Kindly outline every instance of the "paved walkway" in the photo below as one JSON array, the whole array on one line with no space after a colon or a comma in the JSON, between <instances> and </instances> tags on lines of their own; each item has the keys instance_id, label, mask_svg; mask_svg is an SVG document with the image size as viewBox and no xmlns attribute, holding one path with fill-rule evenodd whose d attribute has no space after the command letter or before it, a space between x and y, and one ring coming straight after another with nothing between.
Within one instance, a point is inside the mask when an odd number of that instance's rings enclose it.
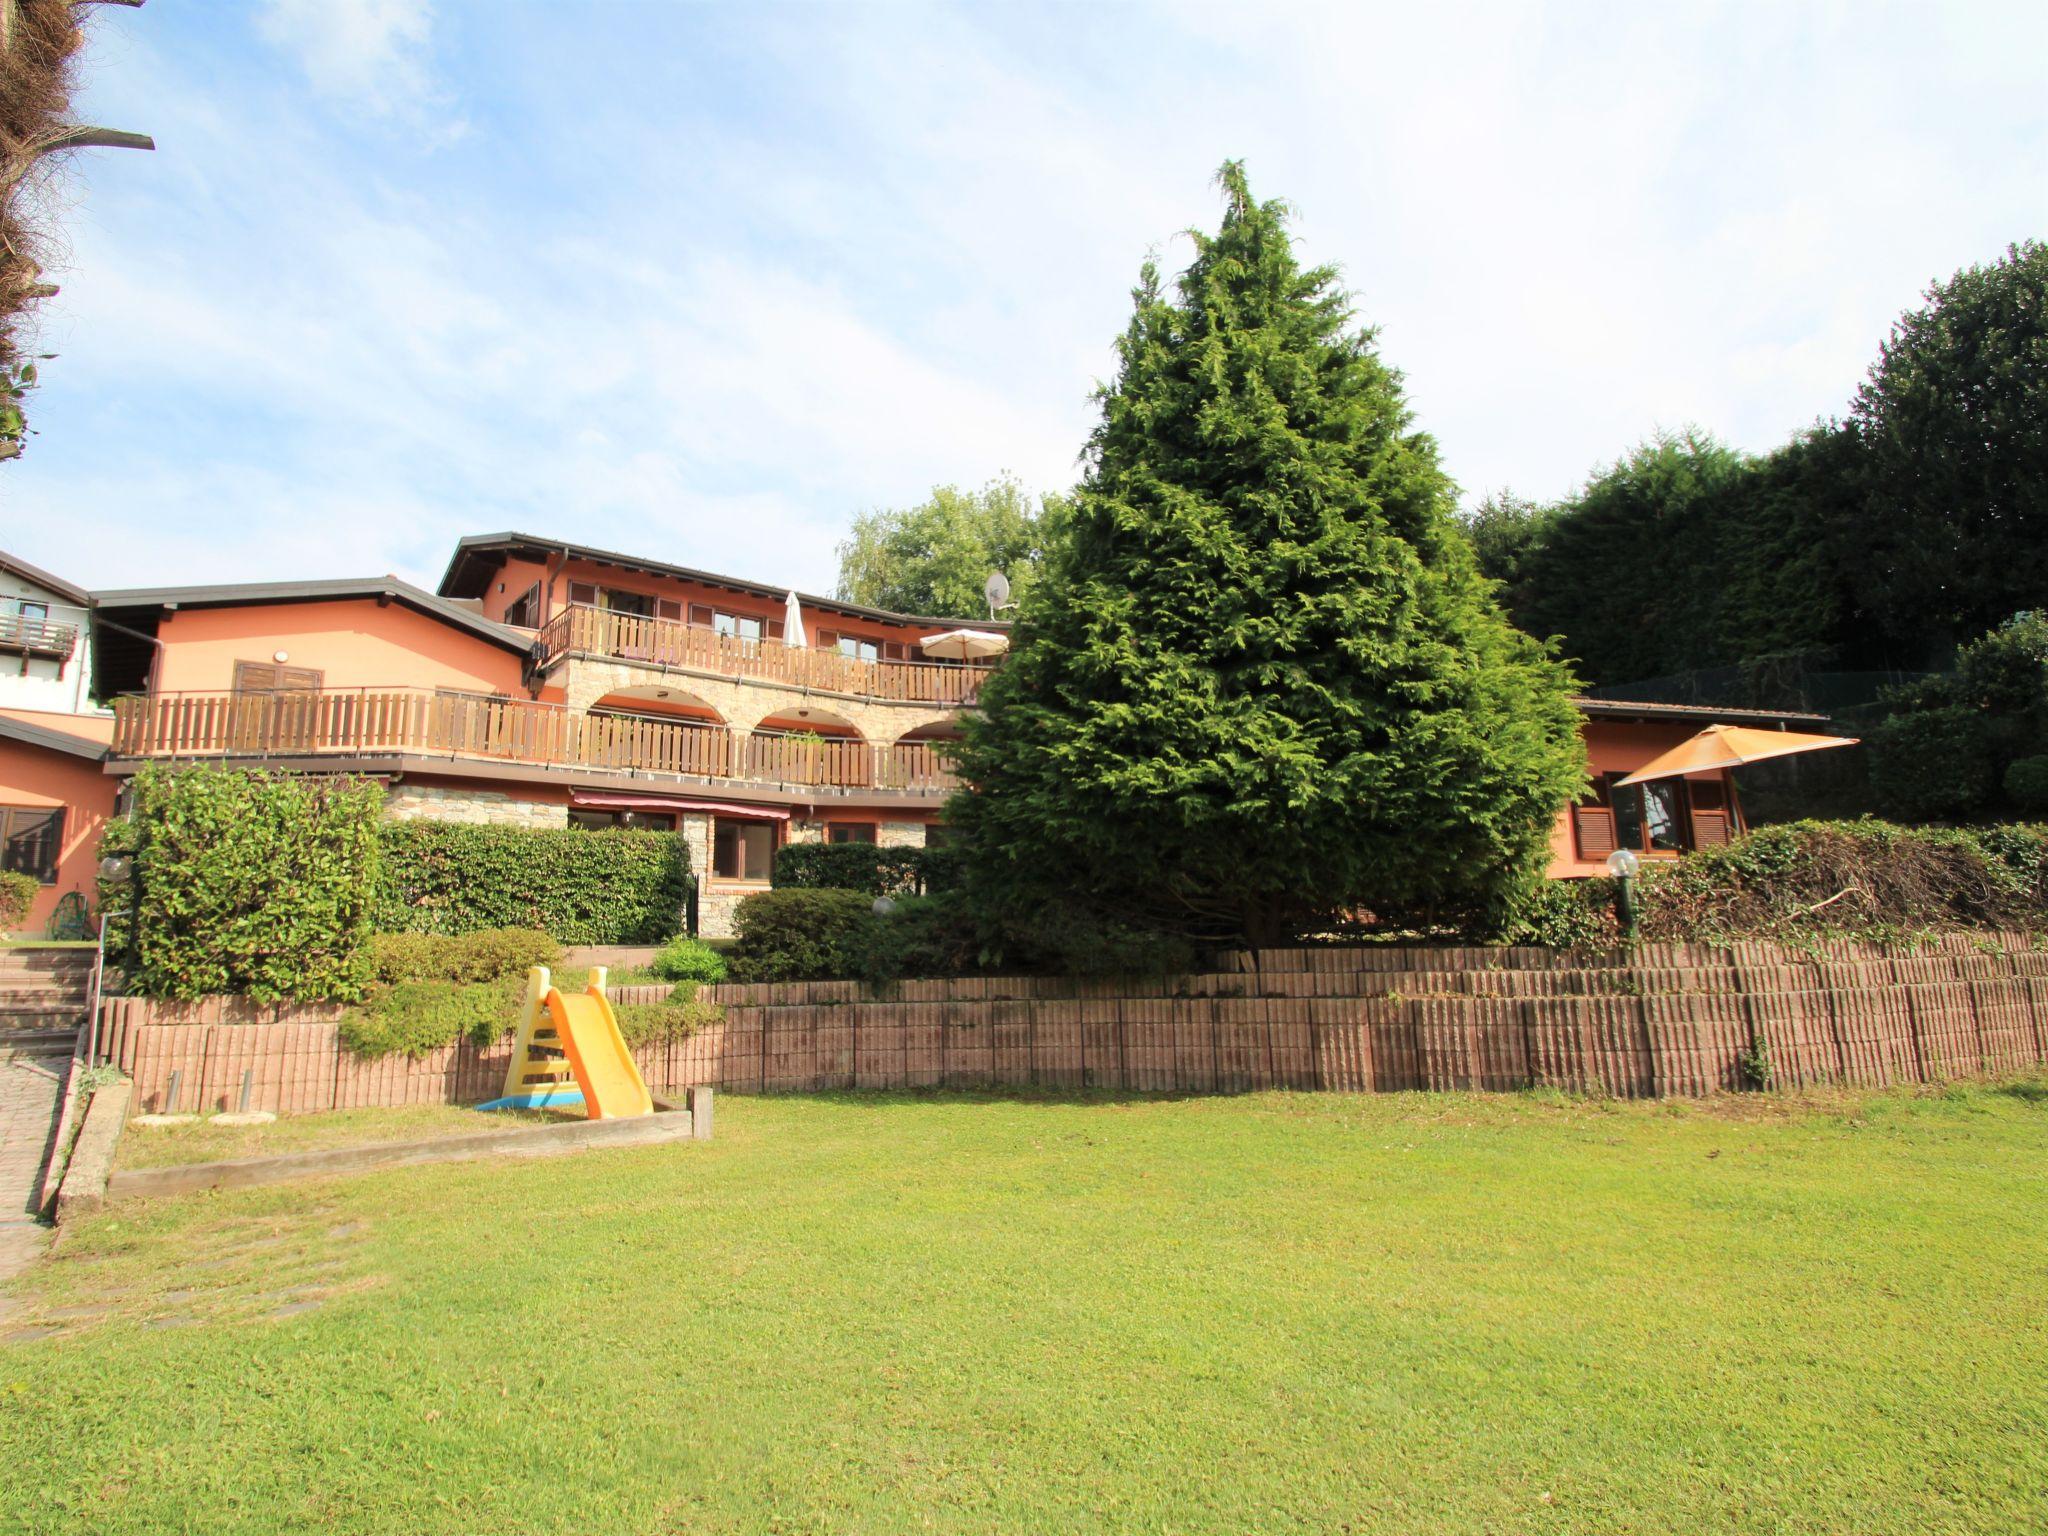
<instances>
[{"instance_id":1,"label":"paved walkway","mask_svg":"<svg viewBox=\"0 0 2048 1536\"><path fill-rule=\"evenodd\" d=\"M0 1280L5 1280L34 1261L49 1238L49 1230L35 1218L41 1178L55 1126L62 1076L69 1058L0 1061Z\"/></svg>"}]
</instances>

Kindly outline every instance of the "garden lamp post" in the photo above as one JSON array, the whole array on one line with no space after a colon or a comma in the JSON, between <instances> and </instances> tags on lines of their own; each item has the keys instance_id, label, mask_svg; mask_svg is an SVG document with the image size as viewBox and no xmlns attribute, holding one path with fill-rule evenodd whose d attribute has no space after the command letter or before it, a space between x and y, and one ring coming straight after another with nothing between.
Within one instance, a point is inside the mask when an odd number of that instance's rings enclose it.
<instances>
[{"instance_id":1,"label":"garden lamp post","mask_svg":"<svg viewBox=\"0 0 2048 1536\"><path fill-rule=\"evenodd\" d=\"M1632 943L1637 935L1638 918L1634 881L1639 868L1639 857L1631 850L1621 847L1609 855L1606 864L1610 874L1618 881L1617 898L1617 911L1626 939Z\"/></svg>"}]
</instances>

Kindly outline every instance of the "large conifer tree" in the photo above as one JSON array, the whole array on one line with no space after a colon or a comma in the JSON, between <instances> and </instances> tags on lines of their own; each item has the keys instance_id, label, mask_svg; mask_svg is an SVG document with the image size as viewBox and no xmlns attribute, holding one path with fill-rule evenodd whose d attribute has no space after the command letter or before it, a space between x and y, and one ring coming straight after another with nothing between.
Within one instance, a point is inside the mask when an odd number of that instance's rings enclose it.
<instances>
[{"instance_id":1,"label":"large conifer tree","mask_svg":"<svg viewBox=\"0 0 2048 1536\"><path fill-rule=\"evenodd\" d=\"M1228 206L1218 235L1195 235L1196 257L1169 299L1151 262L1144 267L1070 523L1018 618L1012 657L989 684L960 754L966 789L949 812L969 842L970 894L983 914L1009 924L1121 922L1208 937L1273 942L1343 911L1482 907L1539 871L1557 810L1583 783L1584 764L1566 669L1506 622L1453 517L1453 491L1428 436L1413 431L1397 373L1383 363L1329 268L1301 269L1289 248L1284 204L1254 202L1239 163L1219 174Z\"/></svg>"}]
</instances>

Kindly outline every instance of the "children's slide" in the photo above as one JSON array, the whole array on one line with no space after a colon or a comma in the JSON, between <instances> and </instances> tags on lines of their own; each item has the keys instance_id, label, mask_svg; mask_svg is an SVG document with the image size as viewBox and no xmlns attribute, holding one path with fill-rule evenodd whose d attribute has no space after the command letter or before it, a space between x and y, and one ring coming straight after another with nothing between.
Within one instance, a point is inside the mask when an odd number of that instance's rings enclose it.
<instances>
[{"instance_id":1,"label":"children's slide","mask_svg":"<svg viewBox=\"0 0 2048 1536\"><path fill-rule=\"evenodd\" d=\"M486 1110L584 1105L587 1119L618 1118L652 1114L653 1100L620 1032L610 1002L604 994L604 967L593 968L588 992L567 995L552 985L547 967L531 969L502 1097L477 1107Z\"/></svg>"},{"instance_id":2,"label":"children's slide","mask_svg":"<svg viewBox=\"0 0 2048 1536\"><path fill-rule=\"evenodd\" d=\"M611 1004L601 992L566 994L551 986L543 1002L583 1094L588 1118L595 1119L648 1115L654 1112L651 1095L619 1030Z\"/></svg>"}]
</instances>

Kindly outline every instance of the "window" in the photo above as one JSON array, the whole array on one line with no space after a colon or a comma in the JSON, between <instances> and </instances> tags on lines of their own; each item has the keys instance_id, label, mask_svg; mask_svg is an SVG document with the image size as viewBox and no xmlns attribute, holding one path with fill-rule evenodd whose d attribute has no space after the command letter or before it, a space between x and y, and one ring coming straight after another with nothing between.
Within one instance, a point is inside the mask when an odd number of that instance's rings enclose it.
<instances>
[{"instance_id":1,"label":"window","mask_svg":"<svg viewBox=\"0 0 2048 1536\"><path fill-rule=\"evenodd\" d=\"M877 842L877 826L872 823L831 822L827 824L826 833L827 841L834 844L847 843L858 843L873 844Z\"/></svg>"},{"instance_id":2,"label":"window","mask_svg":"<svg viewBox=\"0 0 2048 1536\"><path fill-rule=\"evenodd\" d=\"M54 884L65 813L62 807L0 807L0 871L28 874L44 885Z\"/></svg>"},{"instance_id":3,"label":"window","mask_svg":"<svg viewBox=\"0 0 2048 1536\"><path fill-rule=\"evenodd\" d=\"M772 822L718 818L714 821L712 863L712 873L719 878L766 882L770 877L776 842L776 829Z\"/></svg>"},{"instance_id":4,"label":"window","mask_svg":"<svg viewBox=\"0 0 2048 1536\"><path fill-rule=\"evenodd\" d=\"M677 825L674 813L633 810L612 810L581 808L571 808L567 814L570 827L594 830L650 830L673 831Z\"/></svg>"},{"instance_id":5,"label":"window","mask_svg":"<svg viewBox=\"0 0 2048 1536\"><path fill-rule=\"evenodd\" d=\"M1609 776L1597 790L1604 793L1612 830L1610 839L1599 836L1596 817L1582 811L1577 819L1581 858L1603 857L1614 848L1627 848L1642 854L1677 853L1693 846L1689 828L1688 781L1668 778L1634 786L1623 786L1616 782L1618 776Z\"/></svg>"},{"instance_id":6,"label":"window","mask_svg":"<svg viewBox=\"0 0 2048 1536\"><path fill-rule=\"evenodd\" d=\"M864 661L878 661L880 654L879 647L875 642L848 635L840 635L837 642L840 653L849 658Z\"/></svg>"},{"instance_id":7,"label":"window","mask_svg":"<svg viewBox=\"0 0 2048 1536\"><path fill-rule=\"evenodd\" d=\"M537 628L540 622L541 590L540 582L535 581L520 598L505 610L502 622L509 626L525 628Z\"/></svg>"},{"instance_id":8,"label":"window","mask_svg":"<svg viewBox=\"0 0 2048 1536\"><path fill-rule=\"evenodd\" d=\"M46 603L22 599L14 605L20 617L27 620L47 621L49 614L49 607Z\"/></svg>"},{"instance_id":9,"label":"window","mask_svg":"<svg viewBox=\"0 0 2048 1536\"><path fill-rule=\"evenodd\" d=\"M764 621L758 617L718 611L713 614L712 626L717 633L727 636L733 636L746 641L758 642L764 636Z\"/></svg>"}]
</instances>

